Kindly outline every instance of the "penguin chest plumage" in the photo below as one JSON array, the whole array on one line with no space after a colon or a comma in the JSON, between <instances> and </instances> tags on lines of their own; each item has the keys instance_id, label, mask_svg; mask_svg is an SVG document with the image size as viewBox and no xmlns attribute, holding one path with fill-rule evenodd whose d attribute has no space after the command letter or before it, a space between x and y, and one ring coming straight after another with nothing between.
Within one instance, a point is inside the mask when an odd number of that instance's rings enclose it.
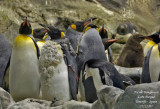
<instances>
[{"instance_id":1,"label":"penguin chest plumage","mask_svg":"<svg viewBox=\"0 0 160 109\"><path fill-rule=\"evenodd\" d=\"M34 98L38 98L39 96L40 85L39 78L40 78L39 73L38 61L36 53L36 48L34 44L34 43L30 37L24 35L20 35L16 37L14 43L11 56L9 80L9 84L11 94L15 100L19 100L30 97Z\"/></svg>"},{"instance_id":2,"label":"penguin chest plumage","mask_svg":"<svg viewBox=\"0 0 160 109\"><path fill-rule=\"evenodd\" d=\"M69 85L68 74L68 70L63 58L63 53L61 49L60 45L58 45L54 42L50 41L46 41L46 42L42 48L40 59L39 61L40 65L41 84L42 94L42 98L46 100L55 100L53 99L67 101L71 99L71 95Z\"/></svg>"},{"instance_id":3,"label":"penguin chest plumage","mask_svg":"<svg viewBox=\"0 0 160 109\"><path fill-rule=\"evenodd\" d=\"M41 53L41 49L45 43L45 41L38 41L37 44L39 48L39 49Z\"/></svg>"},{"instance_id":4,"label":"penguin chest plumage","mask_svg":"<svg viewBox=\"0 0 160 109\"><path fill-rule=\"evenodd\" d=\"M158 44L154 45L154 47L152 49L152 50L149 61L149 66L150 76L151 82L157 82L159 78L160 72L160 66L159 68L160 62L160 53L158 49Z\"/></svg>"}]
</instances>

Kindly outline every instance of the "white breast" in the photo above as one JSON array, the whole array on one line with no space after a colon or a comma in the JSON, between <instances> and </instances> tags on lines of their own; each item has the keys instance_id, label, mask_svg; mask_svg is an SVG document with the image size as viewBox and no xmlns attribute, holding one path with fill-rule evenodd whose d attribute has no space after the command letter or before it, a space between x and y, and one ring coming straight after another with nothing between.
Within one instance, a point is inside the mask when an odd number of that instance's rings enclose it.
<instances>
[{"instance_id":1,"label":"white breast","mask_svg":"<svg viewBox=\"0 0 160 109\"><path fill-rule=\"evenodd\" d=\"M37 98L39 97L40 83L39 79L40 79L38 63L37 55L36 55L33 44L24 46L17 47L19 46L13 46L11 58L9 80L9 84L10 92L14 99L15 101L20 100L22 99L31 97L32 98Z\"/></svg>"},{"instance_id":2,"label":"white breast","mask_svg":"<svg viewBox=\"0 0 160 109\"><path fill-rule=\"evenodd\" d=\"M157 82L159 78L160 70L160 56L158 48L158 45L155 45L152 50L151 55L149 61L149 66L150 74L151 82Z\"/></svg>"}]
</instances>

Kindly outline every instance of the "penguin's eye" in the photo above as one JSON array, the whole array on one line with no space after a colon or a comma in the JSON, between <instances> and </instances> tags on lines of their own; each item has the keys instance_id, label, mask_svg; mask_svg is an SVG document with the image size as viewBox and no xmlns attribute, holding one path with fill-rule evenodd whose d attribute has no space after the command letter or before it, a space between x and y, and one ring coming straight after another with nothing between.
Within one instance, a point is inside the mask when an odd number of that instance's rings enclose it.
<instances>
[{"instance_id":1,"label":"penguin's eye","mask_svg":"<svg viewBox=\"0 0 160 109\"><path fill-rule=\"evenodd\" d=\"M71 27L72 29L76 30L76 25L72 24Z\"/></svg>"}]
</instances>

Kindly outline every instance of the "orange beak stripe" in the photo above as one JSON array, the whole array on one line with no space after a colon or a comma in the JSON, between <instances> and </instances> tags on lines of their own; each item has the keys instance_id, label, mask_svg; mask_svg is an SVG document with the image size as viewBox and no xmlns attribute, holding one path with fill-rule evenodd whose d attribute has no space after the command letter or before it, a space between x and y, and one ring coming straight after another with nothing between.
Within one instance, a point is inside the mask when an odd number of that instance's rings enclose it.
<instances>
[{"instance_id":1,"label":"orange beak stripe","mask_svg":"<svg viewBox=\"0 0 160 109\"><path fill-rule=\"evenodd\" d=\"M108 42L114 42L118 40L119 39L109 39Z\"/></svg>"},{"instance_id":2,"label":"orange beak stripe","mask_svg":"<svg viewBox=\"0 0 160 109\"><path fill-rule=\"evenodd\" d=\"M90 21L88 21L83 24L85 26L90 23L92 22Z\"/></svg>"},{"instance_id":3,"label":"orange beak stripe","mask_svg":"<svg viewBox=\"0 0 160 109\"><path fill-rule=\"evenodd\" d=\"M144 39L153 40L152 38L147 38L147 37Z\"/></svg>"}]
</instances>

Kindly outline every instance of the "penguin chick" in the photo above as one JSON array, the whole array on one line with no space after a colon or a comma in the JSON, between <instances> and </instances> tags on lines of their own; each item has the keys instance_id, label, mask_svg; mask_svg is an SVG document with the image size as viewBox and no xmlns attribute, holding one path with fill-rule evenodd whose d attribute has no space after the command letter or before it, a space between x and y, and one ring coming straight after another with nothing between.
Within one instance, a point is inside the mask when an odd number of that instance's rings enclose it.
<instances>
[{"instance_id":1,"label":"penguin chick","mask_svg":"<svg viewBox=\"0 0 160 109\"><path fill-rule=\"evenodd\" d=\"M41 79L42 100L43 99L51 101L55 99L58 100L68 101L71 100L71 93L69 85L68 72L67 65L66 65L63 57L63 53L60 45L52 41L48 40L44 45L42 48L41 55L39 61Z\"/></svg>"},{"instance_id":2,"label":"penguin chick","mask_svg":"<svg viewBox=\"0 0 160 109\"><path fill-rule=\"evenodd\" d=\"M21 25L19 31L20 35L16 37L14 41L13 46L11 57L9 75L9 87L10 93L15 101L19 101L24 99L27 98L39 98L40 86L40 79L38 61L38 56L37 58L39 51L38 46L37 46L35 41L32 35L32 29L31 25L26 18L26 19Z\"/></svg>"},{"instance_id":3,"label":"penguin chick","mask_svg":"<svg viewBox=\"0 0 160 109\"><path fill-rule=\"evenodd\" d=\"M83 34L84 27L88 24L92 22L91 21L95 20L97 18L93 18L83 21L79 21L74 23L69 26L66 32L66 36L64 37L68 38L75 52L77 52L77 47L81 38Z\"/></svg>"},{"instance_id":4,"label":"penguin chick","mask_svg":"<svg viewBox=\"0 0 160 109\"><path fill-rule=\"evenodd\" d=\"M144 36L145 39L149 39L153 41L148 42L145 47L144 49L147 51L148 49L147 56L146 54L145 59L143 65L141 80L141 83L148 83L160 81L160 71L159 73L160 69L159 65L160 63L160 32L156 32L158 33L155 33L149 36Z\"/></svg>"},{"instance_id":5,"label":"penguin chick","mask_svg":"<svg viewBox=\"0 0 160 109\"><path fill-rule=\"evenodd\" d=\"M80 80L79 88L82 98L82 100L86 100L87 102L91 102L91 103L97 100L97 93L96 93L99 88L103 85L112 85L119 88L124 89L123 78L122 80L121 76L114 66L109 62L99 59L92 59L85 62L85 63L82 69Z\"/></svg>"},{"instance_id":6,"label":"penguin chick","mask_svg":"<svg viewBox=\"0 0 160 109\"><path fill-rule=\"evenodd\" d=\"M137 34L134 35L132 35L128 40L119 57L117 65L124 67L142 67L143 65L144 57L143 48L141 44L139 43L145 39L141 37L143 35Z\"/></svg>"}]
</instances>

